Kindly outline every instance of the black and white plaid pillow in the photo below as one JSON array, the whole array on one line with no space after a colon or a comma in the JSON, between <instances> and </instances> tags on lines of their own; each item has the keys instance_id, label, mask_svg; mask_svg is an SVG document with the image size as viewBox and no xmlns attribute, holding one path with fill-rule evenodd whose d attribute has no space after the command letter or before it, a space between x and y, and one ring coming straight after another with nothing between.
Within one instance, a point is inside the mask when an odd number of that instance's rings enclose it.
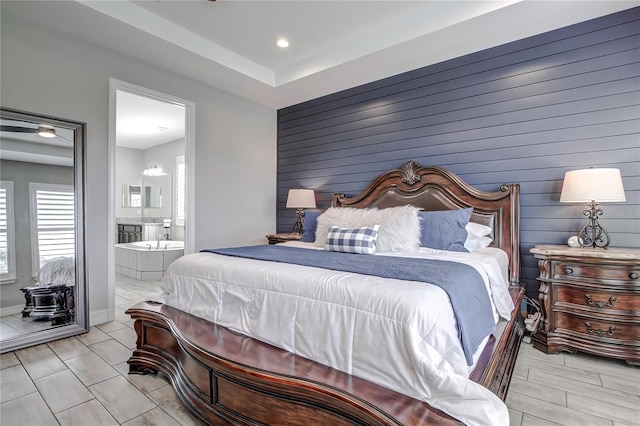
<instances>
[{"instance_id":1,"label":"black and white plaid pillow","mask_svg":"<svg viewBox=\"0 0 640 426\"><path fill-rule=\"evenodd\" d=\"M341 228L333 224L329 230L325 244L325 250L361 254L374 254L376 250L376 242L380 225L377 224L366 227L352 228Z\"/></svg>"}]
</instances>

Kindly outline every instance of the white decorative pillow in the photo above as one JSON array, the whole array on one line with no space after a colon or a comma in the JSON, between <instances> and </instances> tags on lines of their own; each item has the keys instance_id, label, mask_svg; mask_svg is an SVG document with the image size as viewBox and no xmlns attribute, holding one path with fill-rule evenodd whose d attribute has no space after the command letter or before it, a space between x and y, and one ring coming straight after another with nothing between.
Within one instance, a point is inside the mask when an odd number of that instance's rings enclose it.
<instances>
[{"instance_id":1,"label":"white decorative pillow","mask_svg":"<svg viewBox=\"0 0 640 426\"><path fill-rule=\"evenodd\" d=\"M491 244L492 240L488 235L492 232L492 228L488 226L472 222L469 222L466 226L467 233L467 237L464 244L464 247L471 252L481 250L487 247Z\"/></svg>"},{"instance_id":2,"label":"white decorative pillow","mask_svg":"<svg viewBox=\"0 0 640 426\"><path fill-rule=\"evenodd\" d=\"M326 241L325 250L350 253L363 254L375 254L376 248L376 241L378 236L379 224L371 226L356 228L341 228L335 225L330 227Z\"/></svg>"},{"instance_id":3,"label":"white decorative pillow","mask_svg":"<svg viewBox=\"0 0 640 426\"><path fill-rule=\"evenodd\" d=\"M371 226L379 223L379 230L377 242L377 252L412 252L417 250L420 244L421 226L418 214L420 209L411 205L405 206L381 209L361 209L345 207L338 207L330 208L317 218L317 224L315 246L324 248L330 226L334 225L344 228L351 228Z\"/></svg>"},{"instance_id":4,"label":"white decorative pillow","mask_svg":"<svg viewBox=\"0 0 640 426\"><path fill-rule=\"evenodd\" d=\"M481 250L488 247L492 241L491 237L485 236L478 238L469 238L465 241L464 246L470 252Z\"/></svg>"},{"instance_id":5,"label":"white decorative pillow","mask_svg":"<svg viewBox=\"0 0 640 426\"><path fill-rule=\"evenodd\" d=\"M468 222L465 227L469 236L478 238L482 237L487 236L491 233L492 228L488 226L473 222Z\"/></svg>"}]
</instances>

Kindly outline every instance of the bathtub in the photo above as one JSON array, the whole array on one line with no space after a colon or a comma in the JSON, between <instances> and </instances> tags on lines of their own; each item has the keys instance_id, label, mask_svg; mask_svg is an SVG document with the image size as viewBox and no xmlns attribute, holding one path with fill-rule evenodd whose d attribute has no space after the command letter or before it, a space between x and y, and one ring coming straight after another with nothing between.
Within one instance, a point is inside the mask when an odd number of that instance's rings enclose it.
<instances>
[{"instance_id":1,"label":"bathtub","mask_svg":"<svg viewBox=\"0 0 640 426\"><path fill-rule=\"evenodd\" d=\"M115 256L116 272L126 276L145 281L151 281L160 280L171 263L180 257L184 255L184 241L160 240L159 244L155 241L144 241L125 243L115 245Z\"/></svg>"},{"instance_id":2,"label":"bathtub","mask_svg":"<svg viewBox=\"0 0 640 426\"><path fill-rule=\"evenodd\" d=\"M145 241L133 242L129 243L117 244L116 247L120 246L127 248L149 250L163 250L184 249L184 241L163 240L158 241Z\"/></svg>"}]
</instances>

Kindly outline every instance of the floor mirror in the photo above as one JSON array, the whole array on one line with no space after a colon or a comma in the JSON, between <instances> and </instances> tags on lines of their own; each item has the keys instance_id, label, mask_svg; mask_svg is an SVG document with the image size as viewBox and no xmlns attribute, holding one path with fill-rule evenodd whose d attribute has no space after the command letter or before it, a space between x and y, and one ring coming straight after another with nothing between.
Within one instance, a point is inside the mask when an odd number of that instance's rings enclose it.
<instances>
[{"instance_id":1,"label":"floor mirror","mask_svg":"<svg viewBox=\"0 0 640 426\"><path fill-rule=\"evenodd\" d=\"M0 107L0 353L6 352L86 332L89 328L87 284L85 277L85 239L84 202L86 123Z\"/></svg>"}]
</instances>

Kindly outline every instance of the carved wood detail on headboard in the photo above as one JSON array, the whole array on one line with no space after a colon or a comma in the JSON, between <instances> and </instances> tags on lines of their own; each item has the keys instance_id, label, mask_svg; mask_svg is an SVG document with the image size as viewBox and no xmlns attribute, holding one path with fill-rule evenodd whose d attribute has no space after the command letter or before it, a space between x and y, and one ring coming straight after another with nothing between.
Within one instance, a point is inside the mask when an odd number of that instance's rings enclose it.
<instances>
[{"instance_id":1,"label":"carved wood detail on headboard","mask_svg":"<svg viewBox=\"0 0 640 426\"><path fill-rule=\"evenodd\" d=\"M380 175L361 193L353 197L348 197L343 193L333 194L332 207L352 207L359 208L376 207L383 208L411 204L426 210L449 210L471 207L475 208L471 220L492 227L493 246L503 249L509 257L509 280L512 285L518 285L520 280L519 191L519 184L502 184L498 191L492 192L481 191L471 186L454 173L441 167L421 167L416 161L407 161L398 169L391 170Z\"/></svg>"}]
</instances>

